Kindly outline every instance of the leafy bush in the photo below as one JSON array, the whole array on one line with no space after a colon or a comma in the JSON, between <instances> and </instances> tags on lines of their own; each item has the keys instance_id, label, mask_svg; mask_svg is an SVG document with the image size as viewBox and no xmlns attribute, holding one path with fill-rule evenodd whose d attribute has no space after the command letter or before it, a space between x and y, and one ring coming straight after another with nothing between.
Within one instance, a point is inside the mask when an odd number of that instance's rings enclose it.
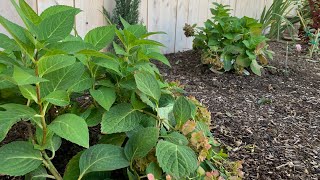
<instances>
[{"instance_id":1,"label":"leafy bush","mask_svg":"<svg viewBox=\"0 0 320 180\"><path fill-rule=\"evenodd\" d=\"M280 39L280 34L284 32L287 29L294 28L290 21L286 18L295 2L295 0L273 0L273 2L271 6L267 9L267 7L265 6L260 18L260 22L263 26L261 27L265 30L267 29L266 28L270 27L270 29L267 35L270 39L275 38Z\"/></svg>"},{"instance_id":2,"label":"leafy bush","mask_svg":"<svg viewBox=\"0 0 320 180\"><path fill-rule=\"evenodd\" d=\"M139 0L115 0L116 5L112 13L109 13L104 7L103 12L106 18L110 21L109 23L117 25L119 27L123 28L120 17L121 17L126 20L129 24L137 24L139 21L139 6L141 1Z\"/></svg>"},{"instance_id":3,"label":"leafy bush","mask_svg":"<svg viewBox=\"0 0 320 180\"><path fill-rule=\"evenodd\" d=\"M221 4L213 3L217 7L210 9L213 17L204 23L204 28L199 28L199 32L192 32L192 26L188 25L183 29L188 30L184 34L195 36L193 43L194 48L202 51L202 64L208 64L216 70L220 70L229 71L234 69L238 74L249 73L245 68L249 67L255 74L260 75L262 66L259 63L263 65L267 65L267 58L272 58L272 54L271 51L267 50L268 46L266 42L268 40L265 36L261 35L262 25L254 19L247 17L239 18L230 16L230 10ZM260 62L258 63L257 58Z\"/></svg>"},{"instance_id":4,"label":"leafy bush","mask_svg":"<svg viewBox=\"0 0 320 180\"><path fill-rule=\"evenodd\" d=\"M13 0L13 4L28 29L15 24L0 16L0 24L12 35L12 39L1 33L0 47L4 49L1 53L0 89L2 97L0 101L0 142L4 139L13 125L22 121L29 126L29 141L15 141L0 147L0 174L15 176L26 175L26 178L55 179L61 180L62 177L51 161L64 139L80 146L84 149L71 159L66 168L63 179L67 180L82 179L105 179L112 178L112 171L117 170L117 176L121 173L131 179L139 179L147 175L160 179L170 178L175 179L183 179L189 177L212 179L233 177L237 179L242 177L241 162L229 163L226 159L226 155L210 132L209 126L211 119L210 112L195 99L183 96L184 91L177 83L164 81L155 65L150 63L150 59L157 59L170 67L169 61L159 52L160 43L145 38L156 33L148 33L143 25L131 25L122 19L123 29L118 29L114 26L97 27L86 34L84 39L70 35L74 24L75 15L81 10L71 7L58 5L48 8L39 16L22 0L18 4ZM90 147L94 142L89 142L89 127L100 125L102 136L97 144ZM99 51L112 42L116 54L104 53ZM116 35L121 44L113 42Z\"/></svg>"}]
</instances>

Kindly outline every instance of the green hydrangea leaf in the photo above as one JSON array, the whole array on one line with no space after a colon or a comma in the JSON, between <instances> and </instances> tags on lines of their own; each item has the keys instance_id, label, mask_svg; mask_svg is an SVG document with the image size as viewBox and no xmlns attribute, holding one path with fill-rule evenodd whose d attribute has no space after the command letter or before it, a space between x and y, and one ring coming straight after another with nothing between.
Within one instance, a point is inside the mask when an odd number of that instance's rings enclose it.
<instances>
[{"instance_id":1,"label":"green hydrangea leaf","mask_svg":"<svg viewBox=\"0 0 320 180\"><path fill-rule=\"evenodd\" d=\"M161 168L165 171L164 172L172 176L176 179L182 179L188 177L190 174L195 172L198 166L198 164L197 157L195 153L190 147L186 146L177 145L170 142L165 141L161 141L157 144L156 149L156 153L157 159Z\"/></svg>"},{"instance_id":2,"label":"green hydrangea leaf","mask_svg":"<svg viewBox=\"0 0 320 180\"><path fill-rule=\"evenodd\" d=\"M134 135L130 137L128 141L125 146L124 151L126 155L127 158L131 161L138 158L142 158L146 156L156 144L158 140L159 136L159 129L154 127L149 127L147 128L143 128L134 133Z\"/></svg>"},{"instance_id":3,"label":"green hydrangea leaf","mask_svg":"<svg viewBox=\"0 0 320 180\"><path fill-rule=\"evenodd\" d=\"M100 50L106 47L113 41L115 34L115 26L101 26L103 27L98 27L94 29L93 29L87 33L84 39L87 42L92 44L96 49L96 50Z\"/></svg>"},{"instance_id":4,"label":"green hydrangea leaf","mask_svg":"<svg viewBox=\"0 0 320 180\"><path fill-rule=\"evenodd\" d=\"M0 148L0 174L3 174L13 176L19 176L24 175L38 168L41 164L43 160L40 151L34 149L32 144L28 142L18 141L17 141L5 145Z\"/></svg>"},{"instance_id":5,"label":"green hydrangea leaf","mask_svg":"<svg viewBox=\"0 0 320 180\"><path fill-rule=\"evenodd\" d=\"M92 96L98 103L100 105L106 110L109 111L109 110L115 101L116 99L116 93L114 89L112 88L100 87L102 88L100 88L96 90L91 89L90 92L90 93Z\"/></svg>"},{"instance_id":6,"label":"green hydrangea leaf","mask_svg":"<svg viewBox=\"0 0 320 180\"><path fill-rule=\"evenodd\" d=\"M65 114L57 117L48 127L49 129L59 136L67 140L84 147L89 149L89 131L86 123L85 120L78 116L74 114Z\"/></svg>"},{"instance_id":7,"label":"green hydrangea leaf","mask_svg":"<svg viewBox=\"0 0 320 180\"><path fill-rule=\"evenodd\" d=\"M106 144L101 144L93 146L86 150L84 152L81 156L79 161L80 173L79 179L80 179L86 174L91 173L89 172L104 171L110 171L127 167L129 164L128 160L126 158L122 147Z\"/></svg>"},{"instance_id":8,"label":"green hydrangea leaf","mask_svg":"<svg viewBox=\"0 0 320 180\"><path fill-rule=\"evenodd\" d=\"M58 91L51 92L50 94L43 98L43 100L55 105L60 106L67 106L70 102L69 93L68 95L67 91L62 90L58 90Z\"/></svg>"},{"instance_id":9,"label":"green hydrangea leaf","mask_svg":"<svg viewBox=\"0 0 320 180\"><path fill-rule=\"evenodd\" d=\"M184 123L190 119L192 114L191 109L189 102L186 98L181 96L176 101L173 108L173 113L176 121L179 127L180 126L184 124Z\"/></svg>"},{"instance_id":10,"label":"green hydrangea leaf","mask_svg":"<svg viewBox=\"0 0 320 180\"><path fill-rule=\"evenodd\" d=\"M156 78L151 74L147 72L139 72L134 75L137 86L138 89L143 93L153 98L154 100L159 101L161 94L161 90Z\"/></svg>"},{"instance_id":11,"label":"green hydrangea leaf","mask_svg":"<svg viewBox=\"0 0 320 180\"><path fill-rule=\"evenodd\" d=\"M166 141L173 143L177 145L185 145L185 146L189 144L189 142L187 138L182 134L178 132L173 132L167 135L163 136Z\"/></svg>"},{"instance_id":12,"label":"green hydrangea leaf","mask_svg":"<svg viewBox=\"0 0 320 180\"><path fill-rule=\"evenodd\" d=\"M132 108L133 107L129 104L118 104L120 105L113 106L109 111L104 114L102 119L101 126L102 133L110 134L130 131L134 129L138 126L141 121L142 117L143 119L143 114Z\"/></svg>"},{"instance_id":13,"label":"green hydrangea leaf","mask_svg":"<svg viewBox=\"0 0 320 180\"><path fill-rule=\"evenodd\" d=\"M76 58L72 56L64 55L55 55L51 56L46 56L42 58L38 61L38 66L39 76L41 77L44 75L49 73L60 69L71 65L75 63L76 62Z\"/></svg>"}]
</instances>

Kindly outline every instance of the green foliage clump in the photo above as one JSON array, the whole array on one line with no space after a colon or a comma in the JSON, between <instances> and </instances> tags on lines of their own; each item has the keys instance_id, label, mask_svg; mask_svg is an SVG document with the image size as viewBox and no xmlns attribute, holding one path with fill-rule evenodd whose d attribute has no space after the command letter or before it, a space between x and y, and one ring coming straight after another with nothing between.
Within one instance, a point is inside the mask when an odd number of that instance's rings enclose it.
<instances>
[{"instance_id":1,"label":"green foliage clump","mask_svg":"<svg viewBox=\"0 0 320 180\"><path fill-rule=\"evenodd\" d=\"M264 30L267 30L267 28L270 28L268 33L267 36L272 39L275 38L280 39L280 35L287 29L289 29L289 30L294 28L293 25L286 17L290 12L296 0L273 0L273 2L269 8L267 10L267 7L265 6L259 21L263 26L262 26ZM292 33L291 36L293 36Z\"/></svg>"},{"instance_id":2,"label":"green foliage clump","mask_svg":"<svg viewBox=\"0 0 320 180\"><path fill-rule=\"evenodd\" d=\"M112 13L107 12L107 11L104 7L104 12L103 12L107 19L108 18L111 22L111 23L116 25L119 27L123 28L120 17L121 17L126 20L129 24L137 24L139 21L139 6L141 1L139 0L115 0L116 5L112 12Z\"/></svg>"},{"instance_id":3,"label":"green foliage clump","mask_svg":"<svg viewBox=\"0 0 320 180\"><path fill-rule=\"evenodd\" d=\"M230 11L227 7L220 4L214 3L216 7L211 9L213 17L205 22L203 28L199 28L198 32L194 33L194 38L193 45L194 49L201 50L202 54L201 60L203 64L209 64L213 69L218 70L230 71L235 70L238 74L249 73L246 68L250 68L252 72L258 75L261 75L261 65L265 65L268 63L267 58L272 58L272 53L268 50L268 46L266 42L268 40L265 36L261 35L262 25L254 19L247 17L240 18L231 16ZM192 34L192 32L186 32L186 34Z\"/></svg>"},{"instance_id":4,"label":"green foliage clump","mask_svg":"<svg viewBox=\"0 0 320 180\"><path fill-rule=\"evenodd\" d=\"M117 29L114 25L98 27L88 32L84 38L71 35L75 17L81 10L71 7L58 5L48 8L39 16L22 0L17 3L11 0L27 28L15 24L0 16L0 24L9 32L13 39L1 33L0 47L4 49L1 54L0 88L1 95L0 104L0 141L4 140L11 127L18 122L24 122L30 129L27 141L14 141L0 147L0 174L14 176L25 175L27 179L55 179L59 180L106 179L118 178L121 173L124 179L140 179L148 175L160 179L170 178L175 179L195 178L200 179L242 178L241 162L234 164L226 160L227 156L209 131L210 114L196 99L184 97L182 87L176 82L171 83L164 81L156 66L149 59L156 59L169 66L169 62L159 49L163 44L146 38L158 32L149 33L143 25L132 25L121 18L123 29ZM63 139L84 148L69 161L62 178L52 162ZM98 142L89 142L89 127L101 126L101 137ZM115 53L101 52L109 44L113 45ZM114 42L116 36L120 43Z\"/></svg>"}]
</instances>

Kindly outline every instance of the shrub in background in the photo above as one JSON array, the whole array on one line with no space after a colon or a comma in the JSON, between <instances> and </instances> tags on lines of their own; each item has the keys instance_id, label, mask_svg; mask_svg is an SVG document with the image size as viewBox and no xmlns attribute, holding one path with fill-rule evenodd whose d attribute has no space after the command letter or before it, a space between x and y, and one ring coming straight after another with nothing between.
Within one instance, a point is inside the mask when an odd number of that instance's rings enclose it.
<instances>
[{"instance_id":1,"label":"shrub in background","mask_svg":"<svg viewBox=\"0 0 320 180\"><path fill-rule=\"evenodd\" d=\"M188 178L207 179L229 178L242 179L241 162L231 163L226 159L226 155L212 135L209 128L211 117L209 112L195 98L183 96L183 89L176 84L164 81L156 66L149 61L153 58L171 66L165 56L160 53L159 48L163 44L145 38L156 33L148 33L143 25L131 25L121 18L123 29L118 29L114 26L97 27L86 34L84 39L70 35L74 24L75 15L81 10L71 7L58 5L46 9L39 17L24 0L20 0L18 5L15 0L11 0L27 28L15 24L0 16L0 24L9 32L13 39L1 33L0 47L4 49L0 54L0 89L7 98L0 98L0 142L4 139L12 126L21 121L27 124L30 130L28 141L14 141L0 147L0 175L25 176L29 179L38 178L63 179L52 162L63 138L84 148L72 158L66 167L63 177L64 180L87 179L112 179L116 170L116 178L140 179L146 177L160 179L184 179ZM100 125L102 136L97 144L90 143L88 127ZM104 53L100 50L112 43L115 53ZM69 97L90 100L79 105ZM121 44L114 42L115 35Z\"/></svg>"},{"instance_id":2,"label":"shrub in background","mask_svg":"<svg viewBox=\"0 0 320 180\"><path fill-rule=\"evenodd\" d=\"M129 24L137 24L139 21L139 10L140 0L115 0L116 4L116 5L113 11L112 10L112 14L108 12L107 11L104 7L103 12L105 16L105 17L111 21L111 24L114 24L121 28L123 28L120 17L121 17L126 20Z\"/></svg>"},{"instance_id":3,"label":"shrub in background","mask_svg":"<svg viewBox=\"0 0 320 180\"><path fill-rule=\"evenodd\" d=\"M257 20L247 17L239 18L230 16L230 9L226 6L214 2L215 8L210 9L213 17L205 22L203 28L201 27L197 32L193 32L193 26L188 25L183 29L187 30L186 35L190 35L195 37L193 44L194 49L201 50L202 56L201 60L203 64L209 64L213 69L218 70L230 71L235 70L238 74L249 73L246 68L250 68L252 72L258 75L261 75L261 70L262 66L259 64L265 65L268 63L267 58L272 58L272 52L268 50L268 46L266 42L268 40L265 36L261 35L262 28L262 24L258 23Z\"/></svg>"},{"instance_id":4,"label":"shrub in background","mask_svg":"<svg viewBox=\"0 0 320 180\"><path fill-rule=\"evenodd\" d=\"M270 28L268 34L267 32L267 37L271 39L277 38L279 41L281 34L287 29L293 30L290 29L294 28L292 24L286 17L290 12L291 11L293 6L296 1L294 0L273 0L273 2L271 6L267 9L267 7L264 7L264 9L261 15L259 22L263 25L262 29L266 31L269 27ZM291 36L293 36L292 33Z\"/></svg>"}]
</instances>

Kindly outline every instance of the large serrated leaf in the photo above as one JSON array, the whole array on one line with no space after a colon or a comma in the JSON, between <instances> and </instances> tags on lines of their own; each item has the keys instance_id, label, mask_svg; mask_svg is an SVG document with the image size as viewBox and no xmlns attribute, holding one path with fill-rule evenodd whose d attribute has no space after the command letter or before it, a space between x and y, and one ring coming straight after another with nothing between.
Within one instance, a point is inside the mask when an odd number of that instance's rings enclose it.
<instances>
[{"instance_id":1,"label":"large serrated leaf","mask_svg":"<svg viewBox=\"0 0 320 180\"><path fill-rule=\"evenodd\" d=\"M116 93L114 89L112 88L100 87L102 88L100 88L96 90L91 89L90 92L90 93L92 96L98 103L100 105L106 110L109 111L109 110L115 101L116 99Z\"/></svg>"},{"instance_id":2,"label":"large serrated leaf","mask_svg":"<svg viewBox=\"0 0 320 180\"><path fill-rule=\"evenodd\" d=\"M74 54L82 50L87 49L94 49L93 45L92 45L88 43L84 42L80 39L80 41L75 40L69 41L58 42L49 44L47 47L48 49L53 50L58 50L63 52L67 54Z\"/></svg>"},{"instance_id":3,"label":"large serrated leaf","mask_svg":"<svg viewBox=\"0 0 320 180\"><path fill-rule=\"evenodd\" d=\"M93 85L94 84L94 80L90 75L88 72L84 72L81 77L79 81L78 81L74 84L68 89L68 92L81 92L85 90L90 89Z\"/></svg>"},{"instance_id":4,"label":"large serrated leaf","mask_svg":"<svg viewBox=\"0 0 320 180\"><path fill-rule=\"evenodd\" d=\"M67 106L69 104L70 100L69 95L66 91L62 90L57 90L59 91L54 91L50 93L50 94L43 98L43 100L44 100L52 104L59 106Z\"/></svg>"},{"instance_id":5,"label":"large serrated leaf","mask_svg":"<svg viewBox=\"0 0 320 180\"><path fill-rule=\"evenodd\" d=\"M159 136L159 129L154 127L149 127L147 128L143 128L138 131L132 136L131 136L126 144L124 149L126 157L131 161L138 158L142 158L146 156L156 144L158 140Z\"/></svg>"},{"instance_id":6,"label":"large serrated leaf","mask_svg":"<svg viewBox=\"0 0 320 180\"><path fill-rule=\"evenodd\" d=\"M170 67L171 67L169 60L162 54L157 52L152 52L148 54L148 58L149 57L152 59L158 60L159 61Z\"/></svg>"},{"instance_id":7,"label":"large serrated leaf","mask_svg":"<svg viewBox=\"0 0 320 180\"><path fill-rule=\"evenodd\" d=\"M110 134L115 133L131 131L137 127L141 121L141 118L143 118L143 114L139 112L132 108L133 107L129 104L118 104L120 105L113 106L109 111L104 114L102 119L101 126L102 133Z\"/></svg>"},{"instance_id":8,"label":"large serrated leaf","mask_svg":"<svg viewBox=\"0 0 320 180\"><path fill-rule=\"evenodd\" d=\"M58 116L48 127L49 129L59 136L67 140L84 147L89 149L89 131L86 123L85 120L78 116L74 114L63 114L65 115Z\"/></svg>"},{"instance_id":9,"label":"large serrated leaf","mask_svg":"<svg viewBox=\"0 0 320 180\"><path fill-rule=\"evenodd\" d=\"M44 82L47 81L47 80L33 75L28 73L28 72L22 69L15 65L13 75L13 79L15 80L16 84L20 86L25 85L35 84L40 82Z\"/></svg>"},{"instance_id":10,"label":"large serrated leaf","mask_svg":"<svg viewBox=\"0 0 320 180\"><path fill-rule=\"evenodd\" d=\"M32 144L27 142L20 141L16 141L5 145L0 148L0 174L3 174L13 176L19 176L24 175L38 168L42 162L43 160L40 151L34 149Z\"/></svg>"},{"instance_id":11,"label":"large serrated leaf","mask_svg":"<svg viewBox=\"0 0 320 180\"><path fill-rule=\"evenodd\" d=\"M25 2L25 0L19 0L19 5L21 9L21 10L28 20L30 20L34 25L35 23L35 25L40 23L41 21L41 19L34 10L30 7L28 3Z\"/></svg>"},{"instance_id":12,"label":"large serrated leaf","mask_svg":"<svg viewBox=\"0 0 320 180\"><path fill-rule=\"evenodd\" d=\"M50 81L48 82L41 83L41 93L42 97L44 97L52 92L59 90L68 90L71 86L75 84L81 79L81 75L83 74L85 70L83 65L80 63L76 63L72 65L44 75L43 78L44 78Z\"/></svg>"},{"instance_id":13,"label":"large serrated leaf","mask_svg":"<svg viewBox=\"0 0 320 180\"><path fill-rule=\"evenodd\" d=\"M103 135L99 141L98 143L101 144L110 144L114 145L119 146L121 147L127 137L128 136L124 133L114 133L116 134L111 134Z\"/></svg>"},{"instance_id":14,"label":"large serrated leaf","mask_svg":"<svg viewBox=\"0 0 320 180\"><path fill-rule=\"evenodd\" d=\"M19 86L19 89L22 95L26 98L30 100L32 100L36 102L38 101L37 98L36 91L36 87L31 85L25 85L23 86Z\"/></svg>"},{"instance_id":15,"label":"large serrated leaf","mask_svg":"<svg viewBox=\"0 0 320 180\"><path fill-rule=\"evenodd\" d=\"M84 39L87 42L92 44L97 50L101 50L113 41L115 34L115 26L101 26L103 27L98 27L94 29L93 29L87 33Z\"/></svg>"},{"instance_id":16,"label":"large serrated leaf","mask_svg":"<svg viewBox=\"0 0 320 180\"><path fill-rule=\"evenodd\" d=\"M38 20L41 21L41 20L38 16L28 4L23 0L19 0L19 2L20 8L18 5L15 0L11 0L11 2L15 8L17 13L18 13L20 17L26 26L29 31L34 34L37 34L37 28L36 24L38 24L34 21L36 21L34 18L38 17Z\"/></svg>"},{"instance_id":17,"label":"large serrated leaf","mask_svg":"<svg viewBox=\"0 0 320 180\"><path fill-rule=\"evenodd\" d=\"M136 38L140 38L147 33L147 28L143 25L138 24L136 25L131 25L126 28L126 30L130 31Z\"/></svg>"},{"instance_id":18,"label":"large serrated leaf","mask_svg":"<svg viewBox=\"0 0 320 180\"><path fill-rule=\"evenodd\" d=\"M129 163L125 156L122 148L117 146L106 144L99 144L101 145L96 145L91 147L88 149L81 155L79 163L80 170L80 174L79 179L82 179L83 176L91 172L100 171L110 171L123 168L129 166Z\"/></svg>"},{"instance_id":19,"label":"large serrated leaf","mask_svg":"<svg viewBox=\"0 0 320 180\"><path fill-rule=\"evenodd\" d=\"M186 98L181 96L176 101L173 108L173 113L176 121L178 125L179 126L183 125L190 117L191 119L191 113L192 115L191 108L189 102Z\"/></svg>"},{"instance_id":20,"label":"large serrated leaf","mask_svg":"<svg viewBox=\"0 0 320 180\"><path fill-rule=\"evenodd\" d=\"M54 55L52 56L46 56L42 58L38 61L38 66L39 76L41 77L44 75L60 69L71 65L75 63L76 62L76 58L72 56L64 55Z\"/></svg>"},{"instance_id":21,"label":"large serrated leaf","mask_svg":"<svg viewBox=\"0 0 320 180\"><path fill-rule=\"evenodd\" d=\"M173 132L167 135L163 136L166 141L173 143L177 145L183 145L185 146L189 144L189 142L187 138L188 137L186 137L182 134L178 132Z\"/></svg>"},{"instance_id":22,"label":"large serrated leaf","mask_svg":"<svg viewBox=\"0 0 320 180\"><path fill-rule=\"evenodd\" d=\"M81 11L78 9L70 6L62 5L53 5L55 6L51 6L44 10L40 15L41 19L45 19L61 12L68 11Z\"/></svg>"},{"instance_id":23,"label":"large serrated leaf","mask_svg":"<svg viewBox=\"0 0 320 180\"><path fill-rule=\"evenodd\" d=\"M134 75L137 86L138 89L143 93L153 98L154 100L159 101L161 94L161 90L159 85L156 79L152 74L145 72L139 72Z\"/></svg>"},{"instance_id":24,"label":"large serrated leaf","mask_svg":"<svg viewBox=\"0 0 320 180\"><path fill-rule=\"evenodd\" d=\"M186 146L177 145L170 142L165 141L161 141L157 144L156 149L156 153L157 159L161 168L168 174L172 176L177 179L185 178L189 176L190 174L195 172L198 166L198 164L197 157L195 153L190 147Z\"/></svg>"},{"instance_id":25,"label":"large serrated leaf","mask_svg":"<svg viewBox=\"0 0 320 180\"><path fill-rule=\"evenodd\" d=\"M2 48L6 50L13 51L18 51L19 49L18 45L16 44L14 40L9 38L9 37L4 34L0 33L0 48Z\"/></svg>"},{"instance_id":26,"label":"large serrated leaf","mask_svg":"<svg viewBox=\"0 0 320 180\"><path fill-rule=\"evenodd\" d=\"M72 10L68 10L57 13L44 19L39 25L39 39L40 41L51 42L56 42L65 38L70 34L72 30L74 25L75 15L81 12L77 9L70 9Z\"/></svg>"}]
</instances>

